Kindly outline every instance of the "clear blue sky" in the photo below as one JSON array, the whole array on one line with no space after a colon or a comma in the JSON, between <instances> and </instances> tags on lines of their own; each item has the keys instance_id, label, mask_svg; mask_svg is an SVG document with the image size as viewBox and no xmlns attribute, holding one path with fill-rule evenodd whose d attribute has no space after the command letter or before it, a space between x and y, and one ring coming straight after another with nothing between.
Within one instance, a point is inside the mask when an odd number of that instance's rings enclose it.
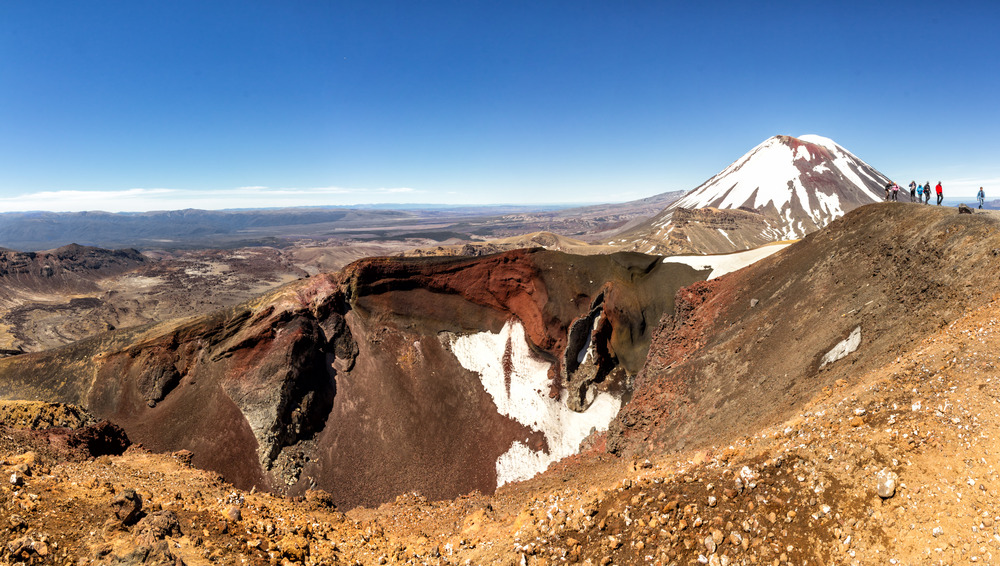
<instances>
[{"instance_id":1,"label":"clear blue sky","mask_svg":"<svg viewBox=\"0 0 1000 566\"><path fill-rule=\"evenodd\" d=\"M826 2L424 1L60 1L0 2L0 209L108 210L347 204L378 202L469 203L534 203L620 201L695 187L770 135L811 133L830 137L900 183L943 180L950 196L987 183L987 195L1000 195L1000 2Z\"/></svg>"}]
</instances>

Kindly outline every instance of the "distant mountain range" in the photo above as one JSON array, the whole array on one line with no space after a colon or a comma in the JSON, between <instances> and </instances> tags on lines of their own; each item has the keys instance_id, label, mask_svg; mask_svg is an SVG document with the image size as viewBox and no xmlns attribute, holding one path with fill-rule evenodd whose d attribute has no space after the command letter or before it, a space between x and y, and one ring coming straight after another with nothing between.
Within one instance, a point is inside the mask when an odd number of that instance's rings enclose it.
<instances>
[{"instance_id":1,"label":"distant mountain range","mask_svg":"<svg viewBox=\"0 0 1000 566\"><path fill-rule=\"evenodd\" d=\"M398 223L417 217L416 213L392 210L366 210L342 208L321 208L317 209L287 209L230 211L184 210L135 213L81 212L68 213L46 212L0 213L0 246L26 251L44 250L74 242L106 248L200 245L284 234L291 228L304 226L359 227Z\"/></svg>"},{"instance_id":2,"label":"distant mountain range","mask_svg":"<svg viewBox=\"0 0 1000 566\"><path fill-rule=\"evenodd\" d=\"M370 206L229 210L213 211L193 209L136 213L80 212L68 213L46 212L24 212L0 214L0 247L24 251L48 250L74 242L105 248L175 249L216 247L226 248L286 242L299 239L319 239L398 240L413 239L465 241L512 237L534 232L548 231L579 238L603 238L644 219L682 195L680 190L628 202L570 207L550 205L519 206L515 205L453 206L420 205Z\"/></svg>"}]
</instances>

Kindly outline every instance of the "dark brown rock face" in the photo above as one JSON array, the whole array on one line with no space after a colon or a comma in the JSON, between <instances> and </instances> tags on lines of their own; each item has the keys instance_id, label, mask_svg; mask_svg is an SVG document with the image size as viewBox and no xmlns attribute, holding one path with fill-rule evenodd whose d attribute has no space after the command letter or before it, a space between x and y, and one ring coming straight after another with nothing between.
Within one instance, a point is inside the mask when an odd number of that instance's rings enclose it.
<instances>
[{"instance_id":1,"label":"dark brown rock face","mask_svg":"<svg viewBox=\"0 0 1000 566\"><path fill-rule=\"evenodd\" d=\"M542 397L557 399L566 391L565 404L575 411L585 410L598 390L626 397L646 355L651 335L663 313L672 311L674 290L702 277L692 269L636 253L584 257L540 250L520 250L476 258L374 258L356 262L337 275L323 275L293 283L257 300L192 320L117 331L47 353L22 355L0 361L0 395L11 397L37 396L83 404L96 415L120 424L132 440L156 451L190 450L194 465L217 470L233 483L299 494L312 487L326 490L336 505L376 504L412 490L437 499L477 490L490 493L497 485L497 459L517 440L536 450L548 450L546 438L540 431L500 412L477 373L465 369L451 350L452 337L498 331L512 321L521 325L533 358L551 364Z\"/></svg>"},{"instance_id":2,"label":"dark brown rock face","mask_svg":"<svg viewBox=\"0 0 1000 566\"><path fill-rule=\"evenodd\" d=\"M20 252L5 250L0 252L0 279L11 279L16 278L21 285L25 285L26 281L33 281L35 286L42 288L64 285L89 283L95 273L105 275L122 272L135 268L147 262L146 258L135 249L109 250L72 244L57 249L43 252Z\"/></svg>"}]
</instances>

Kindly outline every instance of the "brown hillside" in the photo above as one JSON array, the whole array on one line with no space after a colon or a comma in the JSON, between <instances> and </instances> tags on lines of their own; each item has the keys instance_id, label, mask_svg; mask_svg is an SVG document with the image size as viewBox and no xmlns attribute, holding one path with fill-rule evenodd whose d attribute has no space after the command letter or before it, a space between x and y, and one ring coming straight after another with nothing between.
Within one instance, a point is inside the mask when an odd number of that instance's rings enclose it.
<instances>
[{"instance_id":1,"label":"brown hillside","mask_svg":"<svg viewBox=\"0 0 1000 566\"><path fill-rule=\"evenodd\" d=\"M675 319L658 331L647 363L638 379L638 394L620 415L610 440L615 449L649 450L648 441L673 448L723 441L786 418L813 395L840 379L885 365L916 340L947 324L1000 289L996 275L1000 260L997 218L991 215L957 215L956 210L887 204L866 206L782 252L744 270L683 290ZM861 343L845 360L823 366L821 358L860 326Z\"/></svg>"}]
</instances>

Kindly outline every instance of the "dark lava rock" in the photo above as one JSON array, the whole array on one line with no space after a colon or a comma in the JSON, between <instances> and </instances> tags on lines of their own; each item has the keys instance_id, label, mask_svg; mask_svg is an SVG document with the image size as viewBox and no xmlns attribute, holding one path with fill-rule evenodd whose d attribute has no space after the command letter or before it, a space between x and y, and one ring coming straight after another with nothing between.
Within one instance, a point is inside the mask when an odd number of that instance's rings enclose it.
<instances>
[{"instance_id":1,"label":"dark lava rock","mask_svg":"<svg viewBox=\"0 0 1000 566\"><path fill-rule=\"evenodd\" d=\"M111 502L111 506L116 516L123 524L128 525L135 523L139 518L141 512L142 504L141 497L132 489L126 489L121 493Z\"/></svg>"},{"instance_id":2,"label":"dark lava rock","mask_svg":"<svg viewBox=\"0 0 1000 566\"><path fill-rule=\"evenodd\" d=\"M180 523L176 514L170 510L162 510L150 514L142 519L136 526L140 543L146 546L153 546L157 541L162 540L168 536L182 535Z\"/></svg>"},{"instance_id":3,"label":"dark lava rock","mask_svg":"<svg viewBox=\"0 0 1000 566\"><path fill-rule=\"evenodd\" d=\"M67 439L67 446L85 451L91 457L98 457L104 455L121 455L132 444L124 430L110 421L105 420L98 423L71 432Z\"/></svg>"}]
</instances>

